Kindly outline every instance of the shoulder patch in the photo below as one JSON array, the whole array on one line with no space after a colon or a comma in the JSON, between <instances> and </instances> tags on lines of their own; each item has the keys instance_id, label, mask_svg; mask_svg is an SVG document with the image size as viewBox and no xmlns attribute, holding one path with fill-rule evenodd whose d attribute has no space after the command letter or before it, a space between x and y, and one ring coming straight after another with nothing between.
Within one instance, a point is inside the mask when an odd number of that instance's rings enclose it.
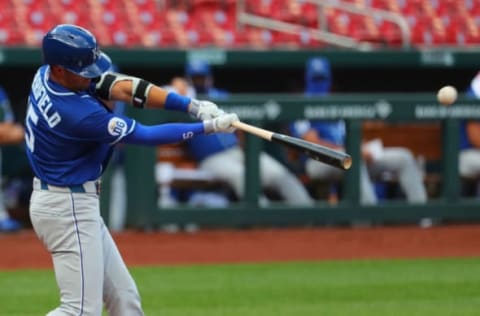
<instances>
[{"instance_id":1,"label":"shoulder patch","mask_svg":"<svg viewBox=\"0 0 480 316\"><path fill-rule=\"evenodd\" d=\"M116 117L114 117L109 120L108 125L108 131L110 135L115 136L121 136L126 134L127 132L127 123L122 118Z\"/></svg>"}]
</instances>

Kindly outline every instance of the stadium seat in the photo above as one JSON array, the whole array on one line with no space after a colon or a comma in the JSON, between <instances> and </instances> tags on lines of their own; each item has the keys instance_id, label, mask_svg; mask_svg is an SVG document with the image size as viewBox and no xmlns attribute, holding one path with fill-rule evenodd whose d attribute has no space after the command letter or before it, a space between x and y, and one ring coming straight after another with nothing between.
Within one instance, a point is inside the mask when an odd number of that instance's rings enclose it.
<instances>
[{"instance_id":1,"label":"stadium seat","mask_svg":"<svg viewBox=\"0 0 480 316\"><path fill-rule=\"evenodd\" d=\"M313 27L313 28L318 27L319 17L319 12L318 8L315 4L309 3L303 3L301 6L301 11L302 21L304 26Z\"/></svg>"},{"instance_id":2,"label":"stadium seat","mask_svg":"<svg viewBox=\"0 0 480 316\"><path fill-rule=\"evenodd\" d=\"M127 0L128 4L134 5L138 10L142 11L146 11L155 12L160 9L160 8L157 1L153 0Z\"/></svg>"},{"instance_id":3,"label":"stadium seat","mask_svg":"<svg viewBox=\"0 0 480 316\"><path fill-rule=\"evenodd\" d=\"M163 28L161 29L154 29L148 30L142 35L140 40L145 47L160 48L173 47L177 46L176 38L174 33L171 29L167 28Z\"/></svg>"},{"instance_id":4,"label":"stadium seat","mask_svg":"<svg viewBox=\"0 0 480 316\"><path fill-rule=\"evenodd\" d=\"M88 29L92 29L95 25L89 10L72 10L68 9L70 10L63 11L63 13L58 15L59 21L60 23L75 24L84 27Z\"/></svg>"},{"instance_id":5,"label":"stadium seat","mask_svg":"<svg viewBox=\"0 0 480 316\"><path fill-rule=\"evenodd\" d=\"M464 5L464 1L456 0L444 0L436 2L435 2L437 5L435 9L437 15L440 16L450 16L457 15L461 9Z\"/></svg>"},{"instance_id":6,"label":"stadium seat","mask_svg":"<svg viewBox=\"0 0 480 316\"><path fill-rule=\"evenodd\" d=\"M68 0L51 0L52 5L50 6L53 7L57 7L63 10L73 11L88 10L90 9L90 2L88 1Z\"/></svg>"},{"instance_id":7,"label":"stadium seat","mask_svg":"<svg viewBox=\"0 0 480 316\"><path fill-rule=\"evenodd\" d=\"M382 36L386 43L388 43L391 47L395 47L399 46L402 42L402 36L400 28L398 25L392 22L384 20L379 26L379 30L382 35Z\"/></svg>"},{"instance_id":8,"label":"stadium seat","mask_svg":"<svg viewBox=\"0 0 480 316\"><path fill-rule=\"evenodd\" d=\"M56 15L51 11L53 10L35 8L31 10L29 8L25 13L25 21L29 26L31 28L45 32L46 32L56 25L59 21Z\"/></svg>"},{"instance_id":9,"label":"stadium seat","mask_svg":"<svg viewBox=\"0 0 480 316\"><path fill-rule=\"evenodd\" d=\"M7 46L24 45L26 41L23 32L21 32L17 29L11 28L13 27L8 27L0 26L0 46L3 45Z\"/></svg>"},{"instance_id":10,"label":"stadium seat","mask_svg":"<svg viewBox=\"0 0 480 316\"><path fill-rule=\"evenodd\" d=\"M16 13L13 7L9 7L11 8L4 8L4 9L0 11L0 27L4 28L8 28L10 27L14 28L17 27L16 17Z\"/></svg>"},{"instance_id":11,"label":"stadium seat","mask_svg":"<svg viewBox=\"0 0 480 316\"><path fill-rule=\"evenodd\" d=\"M22 6L28 9L29 10L48 10L50 7L50 1L48 0L22 0L14 3L18 6Z\"/></svg>"},{"instance_id":12,"label":"stadium seat","mask_svg":"<svg viewBox=\"0 0 480 316\"><path fill-rule=\"evenodd\" d=\"M470 17L460 16L457 17L451 17L450 24L448 30L447 36L447 40L449 44L460 45L480 44L480 31L473 18Z\"/></svg>"},{"instance_id":13,"label":"stadium seat","mask_svg":"<svg viewBox=\"0 0 480 316\"><path fill-rule=\"evenodd\" d=\"M218 46L231 48L249 46L258 48L279 47L318 47L321 43L313 39L307 27L315 29L320 25L318 7L314 4L296 0L246 0L246 10L250 13L291 23L297 24L301 32L295 35L245 26L243 30L238 30L236 17L237 2L233 0L121 0L84 1L72 0L4 0L0 2L0 25L4 43L8 37L13 44L24 39L26 45L37 45L39 35L58 23L67 23L76 24L90 29L101 38L103 45L127 46L144 45L148 47L163 46L191 47ZM363 8L373 7L403 14L409 23L415 45L466 45L478 43L480 19L480 0L436 0L343 0ZM401 41L399 28L389 22L343 11L329 7L322 7L328 30L337 34L375 43L380 43L396 47ZM6 12L13 12L12 17L8 17ZM26 34L18 36L19 29ZM438 17L442 26L432 26L438 24Z\"/></svg>"},{"instance_id":14,"label":"stadium seat","mask_svg":"<svg viewBox=\"0 0 480 316\"><path fill-rule=\"evenodd\" d=\"M469 13L470 11L471 16L475 17L479 17L480 15L480 0L469 0L471 1L466 1L465 8L466 8Z\"/></svg>"}]
</instances>

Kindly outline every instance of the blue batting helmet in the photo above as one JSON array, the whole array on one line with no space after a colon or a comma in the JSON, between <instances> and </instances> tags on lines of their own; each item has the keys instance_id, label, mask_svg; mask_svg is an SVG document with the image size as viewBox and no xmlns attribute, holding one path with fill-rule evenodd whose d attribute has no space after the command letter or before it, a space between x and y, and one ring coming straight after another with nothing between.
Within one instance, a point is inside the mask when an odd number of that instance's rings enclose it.
<instances>
[{"instance_id":1,"label":"blue batting helmet","mask_svg":"<svg viewBox=\"0 0 480 316\"><path fill-rule=\"evenodd\" d=\"M331 84L331 69L329 61L325 58L319 57L315 57L308 60L306 65L305 80L306 83L305 92L309 94L326 94L330 92Z\"/></svg>"},{"instance_id":2,"label":"blue batting helmet","mask_svg":"<svg viewBox=\"0 0 480 316\"><path fill-rule=\"evenodd\" d=\"M99 76L111 67L111 60L106 54L100 51L95 37L91 32L79 26L67 24L61 24L53 28L44 36L42 47L43 60L45 64L55 65L59 65L72 72L80 76L87 78L94 78Z\"/></svg>"}]
</instances>

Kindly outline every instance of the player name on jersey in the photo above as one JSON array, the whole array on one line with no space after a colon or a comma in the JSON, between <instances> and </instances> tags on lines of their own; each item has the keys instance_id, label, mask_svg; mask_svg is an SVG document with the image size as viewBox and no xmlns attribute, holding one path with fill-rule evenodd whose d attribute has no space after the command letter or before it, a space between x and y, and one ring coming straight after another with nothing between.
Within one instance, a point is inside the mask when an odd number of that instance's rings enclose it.
<instances>
[{"instance_id":1,"label":"player name on jersey","mask_svg":"<svg viewBox=\"0 0 480 316\"><path fill-rule=\"evenodd\" d=\"M32 90L35 101L40 112L47 122L50 128L52 128L59 124L61 120L61 116L55 111L50 111L52 107L52 103L44 86L43 85L41 75L39 71L35 77L32 86Z\"/></svg>"}]
</instances>

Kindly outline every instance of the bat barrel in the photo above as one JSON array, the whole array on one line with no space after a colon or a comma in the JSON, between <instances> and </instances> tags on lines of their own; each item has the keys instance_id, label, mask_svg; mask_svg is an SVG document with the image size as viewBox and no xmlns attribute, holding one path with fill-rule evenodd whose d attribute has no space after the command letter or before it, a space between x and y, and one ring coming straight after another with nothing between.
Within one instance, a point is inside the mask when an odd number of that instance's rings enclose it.
<instances>
[{"instance_id":1,"label":"bat barrel","mask_svg":"<svg viewBox=\"0 0 480 316\"><path fill-rule=\"evenodd\" d=\"M326 152L319 154L315 152L311 152L307 151L306 154L313 159L333 166L339 168L343 170L347 170L351 167L352 163L352 159L350 155L343 153L334 151L332 152Z\"/></svg>"},{"instance_id":2,"label":"bat barrel","mask_svg":"<svg viewBox=\"0 0 480 316\"><path fill-rule=\"evenodd\" d=\"M333 150L333 149L296 138L281 134L275 133L272 136L272 141L291 147L303 152L307 155L313 159L344 170L348 170L352 164L352 160L351 156L343 152Z\"/></svg>"}]
</instances>

